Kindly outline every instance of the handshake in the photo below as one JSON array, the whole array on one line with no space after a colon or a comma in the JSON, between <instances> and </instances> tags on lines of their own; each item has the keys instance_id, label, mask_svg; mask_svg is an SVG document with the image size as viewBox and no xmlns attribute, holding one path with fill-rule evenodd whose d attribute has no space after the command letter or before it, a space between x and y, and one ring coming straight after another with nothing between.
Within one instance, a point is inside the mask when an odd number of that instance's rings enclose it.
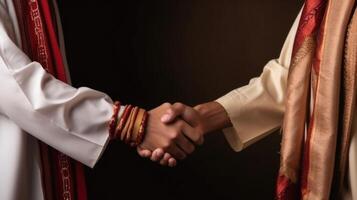
<instances>
[{"instance_id":1,"label":"handshake","mask_svg":"<svg viewBox=\"0 0 357 200\"><path fill-rule=\"evenodd\" d=\"M211 102L195 106L194 108L181 103L169 104L171 103L165 103L154 109L149 111L149 115L145 137L143 141L137 148L138 153L141 157L148 158L155 162L157 162L164 166L168 166L172 167L176 165L177 160L182 160L194 151L197 145L202 145L204 141L204 135L209 132L227 127L231 125L227 114L223 107L218 102Z\"/></svg>"}]
</instances>

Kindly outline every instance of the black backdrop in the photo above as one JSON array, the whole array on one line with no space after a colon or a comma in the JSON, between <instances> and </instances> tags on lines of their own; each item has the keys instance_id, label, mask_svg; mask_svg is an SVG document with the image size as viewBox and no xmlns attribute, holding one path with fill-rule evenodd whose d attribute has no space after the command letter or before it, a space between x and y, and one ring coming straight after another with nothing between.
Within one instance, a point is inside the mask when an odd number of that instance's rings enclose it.
<instances>
[{"instance_id":1,"label":"black backdrop","mask_svg":"<svg viewBox=\"0 0 357 200\"><path fill-rule=\"evenodd\" d=\"M288 31L302 4L301 0L238 0L198 0L102 1L64 1L58 1L62 17L68 57L73 83L76 87L87 86L107 93L113 98L150 109L163 103L180 101L191 105L215 99L235 88L246 84L250 78L259 75L267 60L277 57ZM196 151L193 155L173 169L164 168L138 157L135 151L119 143L110 145L94 169L86 169L89 194L90 199L180 199L273 199L275 180L279 163L279 151L280 135L276 133L239 153L233 152L219 131L208 136L204 145Z\"/></svg>"}]
</instances>

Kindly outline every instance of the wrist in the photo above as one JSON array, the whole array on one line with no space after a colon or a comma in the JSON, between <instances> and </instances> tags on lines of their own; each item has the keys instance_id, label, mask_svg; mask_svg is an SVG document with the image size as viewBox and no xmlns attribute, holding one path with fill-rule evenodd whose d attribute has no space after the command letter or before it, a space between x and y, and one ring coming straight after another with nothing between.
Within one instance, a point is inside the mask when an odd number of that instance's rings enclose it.
<instances>
[{"instance_id":1,"label":"wrist","mask_svg":"<svg viewBox=\"0 0 357 200\"><path fill-rule=\"evenodd\" d=\"M146 125L147 120L148 116L147 112L143 109L136 106L128 105L122 107L119 101L116 101L113 106L113 114L109 122L109 134L111 140L116 140L118 139L132 146L136 146L140 144L144 137Z\"/></svg>"},{"instance_id":2,"label":"wrist","mask_svg":"<svg viewBox=\"0 0 357 200\"><path fill-rule=\"evenodd\" d=\"M204 134L214 131L223 129L232 126L231 122L229 118L228 114L222 105L217 102L212 101L207 103L197 105L195 108L199 113L202 119L202 127Z\"/></svg>"}]
</instances>

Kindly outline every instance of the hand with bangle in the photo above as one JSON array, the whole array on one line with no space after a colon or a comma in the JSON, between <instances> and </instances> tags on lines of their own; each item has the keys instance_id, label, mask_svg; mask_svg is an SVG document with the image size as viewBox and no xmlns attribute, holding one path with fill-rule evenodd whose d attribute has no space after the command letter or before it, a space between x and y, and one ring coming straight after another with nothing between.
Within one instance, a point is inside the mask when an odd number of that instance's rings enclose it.
<instances>
[{"instance_id":1,"label":"hand with bangle","mask_svg":"<svg viewBox=\"0 0 357 200\"><path fill-rule=\"evenodd\" d=\"M176 103L172 105L167 103L149 112L151 117L154 117L151 126L150 121L147 127L148 133L142 144L138 148L138 153L143 157L149 157L152 161L157 162L164 166L175 166L177 161L176 159L182 159L195 150L196 145L201 145L203 142L205 134L228 127L232 125L226 111L219 103L213 101L192 107L191 107L181 103ZM169 135L169 140L163 140L170 142L163 146L165 147L160 147L160 145L154 145L150 146L149 144L154 144L151 142L158 142L160 139L151 138L150 133L154 135L159 132L164 135ZM157 128L162 131L151 131L153 127L162 127L162 126L167 128Z\"/></svg>"},{"instance_id":2,"label":"hand with bangle","mask_svg":"<svg viewBox=\"0 0 357 200\"><path fill-rule=\"evenodd\" d=\"M146 134L143 143L138 146L138 153L143 157L149 157L154 161L160 161L161 165L176 166L176 159L181 160L194 151L197 145L201 145L203 142L203 130L201 126L201 118L197 111L180 103L172 104L165 103L160 106L150 111L149 114L148 123L146 127ZM180 114L181 118L167 119L171 116L167 113ZM151 152L157 149L153 155ZM168 123L164 123L166 119Z\"/></svg>"},{"instance_id":3,"label":"hand with bangle","mask_svg":"<svg viewBox=\"0 0 357 200\"><path fill-rule=\"evenodd\" d=\"M205 133L218 129L226 127L230 125L229 119L227 114L221 105L215 102L211 102L199 105L194 108L180 103L171 104L165 103L158 107L147 112L143 109L131 105L121 106L119 102L115 102L114 107L114 114L110 121L109 126L110 137L113 139L119 139L126 143L136 147L140 156L148 158L165 166L176 166L177 160L181 160L194 151L197 145L203 144L203 137Z\"/></svg>"}]
</instances>

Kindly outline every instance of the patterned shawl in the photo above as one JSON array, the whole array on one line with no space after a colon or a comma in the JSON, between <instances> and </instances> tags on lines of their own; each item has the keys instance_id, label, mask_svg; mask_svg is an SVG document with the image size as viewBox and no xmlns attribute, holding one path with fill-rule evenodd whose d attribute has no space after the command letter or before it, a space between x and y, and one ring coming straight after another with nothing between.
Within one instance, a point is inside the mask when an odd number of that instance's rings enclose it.
<instances>
[{"instance_id":1,"label":"patterned shawl","mask_svg":"<svg viewBox=\"0 0 357 200\"><path fill-rule=\"evenodd\" d=\"M289 71L287 90L286 109L283 126L283 134L281 152L281 161L277 186L276 196L278 200L305 199L335 199L339 198L345 175L353 114L356 93L357 35L357 17L354 0L306 0L300 20L293 48L292 60Z\"/></svg>"}]
</instances>

